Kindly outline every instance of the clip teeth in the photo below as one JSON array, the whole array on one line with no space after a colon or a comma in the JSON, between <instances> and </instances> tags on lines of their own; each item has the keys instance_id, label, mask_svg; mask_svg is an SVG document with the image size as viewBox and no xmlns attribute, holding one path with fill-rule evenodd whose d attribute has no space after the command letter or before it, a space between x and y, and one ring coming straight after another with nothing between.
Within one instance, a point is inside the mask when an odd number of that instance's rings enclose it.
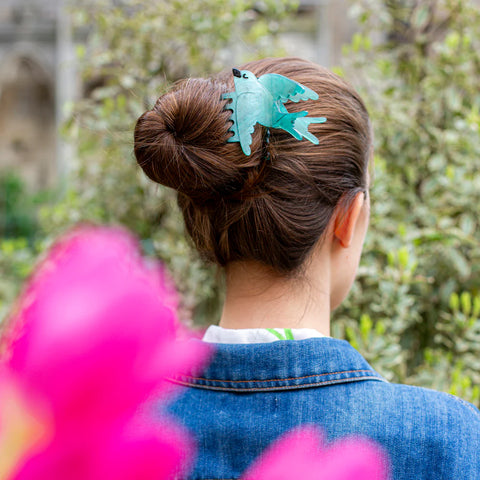
<instances>
[{"instance_id":1,"label":"clip teeth","mask_svg":"<svg viewBox=\"0 0 480 480\"><path fill-rule=\"evenodd\" d=\"M228 131L234 134L229 138L229 140L227 141L234 142L239 141L239 137L237 132L235 130L229 129Z\"/></svg>"},{"instance_id":2,"label":"clip teeth","mask_svg":"<svg viewBox=\"0 0 480 480\"><path fill-rule=\"evenodd\" d=\"M236 142L240 141L239 134L238 136L238 131L235 124L233 120L230 121L232 121L232 125L228 130L228 132L234 133L233 134L228 140L228 142Z\"/></svg>"}]
</instances>

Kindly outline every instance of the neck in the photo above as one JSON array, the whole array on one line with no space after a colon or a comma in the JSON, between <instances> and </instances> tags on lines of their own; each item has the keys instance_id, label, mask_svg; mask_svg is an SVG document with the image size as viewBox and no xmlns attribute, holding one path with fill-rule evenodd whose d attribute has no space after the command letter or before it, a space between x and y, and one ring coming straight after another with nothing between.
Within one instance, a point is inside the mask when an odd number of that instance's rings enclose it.
<instances>
[{"instance_id":1,"label":"neck","mask_svg":"<svg viewBox=\"0 0 480 480\"><path fill-rule=\"evenodd\" d=\"M220 322L221 327L234 329L249 328L313 328L326 335L330 335L330 269L322 262L315 261L311 264L301 277L290 279L274 274L255 262L240 262L229 265L226 272L226 281L227 287L226 298Z\"/></svg>"}]
</instances>

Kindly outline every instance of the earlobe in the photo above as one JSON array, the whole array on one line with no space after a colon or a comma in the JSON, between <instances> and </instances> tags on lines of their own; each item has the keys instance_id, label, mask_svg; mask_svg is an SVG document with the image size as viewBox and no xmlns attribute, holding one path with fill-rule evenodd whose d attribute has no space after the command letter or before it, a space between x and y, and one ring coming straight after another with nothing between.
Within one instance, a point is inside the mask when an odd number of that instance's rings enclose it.
<instances>
[{"instance_id":1,"label":"earlobe","mask_svg":"<svg viewBox=\"0 0 480 480\"><path fill-rule=\"evenodd\" d=\"M352 241L355 230L355 227L365 201L365 196L363 192L359 192L355 197L353 201L350 205L347 210L341 209L337 214L335 220L335 226L334 235L337 239L343 248L348 248Z\"/></svg>"}]
</instances>

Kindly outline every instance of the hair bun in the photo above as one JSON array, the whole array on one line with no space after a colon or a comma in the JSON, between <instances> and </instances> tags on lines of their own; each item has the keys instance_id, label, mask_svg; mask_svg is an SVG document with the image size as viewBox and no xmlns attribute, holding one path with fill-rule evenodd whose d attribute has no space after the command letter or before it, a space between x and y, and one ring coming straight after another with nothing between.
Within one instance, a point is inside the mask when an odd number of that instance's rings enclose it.
<instances>
[{"instance_id":1,"label":"hair bun","mask_svg":"<svg viewBox=\"0 0 480 480\"><path fill-rule=\"evenodd\" d=\"M243 180L239 166L227 158L232 159L232 144L227 144L230 113L224 109L225 101L221 99L221 94L228 90L228 86L209 79L189 79L176 85L172 91L161 96L152 110L145 112L137 121L134 136L135 143L134 150L137 161L148 177L156 182L175 189L200 204L236 188L241 188Z\"/></svg>"}]
</instances>

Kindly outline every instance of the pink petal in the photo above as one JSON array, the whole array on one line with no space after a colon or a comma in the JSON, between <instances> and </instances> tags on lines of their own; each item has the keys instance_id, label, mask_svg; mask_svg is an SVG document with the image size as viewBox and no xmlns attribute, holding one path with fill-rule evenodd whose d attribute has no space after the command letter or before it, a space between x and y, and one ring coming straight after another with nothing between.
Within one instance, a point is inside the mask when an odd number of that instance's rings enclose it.
<instances>
[{"instance_id":1,"label":"pink petal","mask_svg":"<svg viewBox=\"0 0 480 480\"><path fill-rule=\"evenodd\" d=\"M117 480L151 480L156 478L164 480L178 478L182 478L191 466L195 453L193 444L186 432L175 425L164 422L160 425L156 424L140 424L133 422L121 430L118 434L111 437L113 441L109 445L102 460L102 467L97 478L113 478Z\"/></svg>"},{"instance_id":2,"label":"pink petal","mask_svg":"<svg viewBox=\"0 0 480 480\"><path fill-rule=\"evenodd\" d=\"M381 448L372 441L361 437L349 437L339 440L326 449L321 457L322 474L324 478L330 478L336 480L385 480L388 478L389 466L387 457Z\"/></svg>"},{"instance_id":3,"label":"pink petal","mask_svg":"<svg viewBox=\"0 0 480 480\"><path fill-rule=\"evenodd\" d=\"M138 253L137 245L129 234L116 229L84 227L69 234L54 245L29 283L12 317L4 350L3 362L10 375L14 376L24 396L36 404L46 405L52 417L52 437L47 445L35 450L18 468L14 480L51 480L67 478L71 480L173 478L174 474L184 472L192 453L192 446L184 432L166 422L151 424L139 423L139 410L146 399L172 393L164 378L184 368L205 363L209 355L209 347L174 341L180 328L175 314L176 298L163 270L157 264L144 262Z\"/></svg>"},{"instance_id":4,"label":"pink petal","mask_svg":"<svg viewBox=\"0 0 480 480\"><path fill-rule=\"evenodd\" d=\"M242 476L242 480L290 480L293 478L305 479L316 478L322 477L313 477L312 467L317 467L317 460L322 448L323 438L319 430L312 426L305 426L288 432L278 440L272 443L255 462Z\"/></svg>"},{"instance_id":5,"label":"pink petal","mask_svg":"<svg viewBox=\"0 0 480 480\"><path fill-rule=\"evenodd\" d=\"M87 422L89 418L113 418L146 399L154 388L158 391L163 377L187 365L204 361L207 352L189 349L173 343L178 325L172 306L177 302L171 290L164 280L165 275L158 266L147 266L138 253L135 243L129 235L119 230L88 227L75 231L55 245L34 276L23 297L14 322L16 336L11 343L9 365L32 393L39 392L52 402L52 408L60 424L65 425L70 421Z\"/></svg>"},{"instance_id":6,"label":"pink petal","mask_svg":"<svg viewBox=\"0 0 480 480\"><path fill-rule=\"evenodd\" d=\"M323 446L323 437L318 429L307 425L289 432L271 445L255 462L242 477L243 480L288 480L294 478L300 478L304 480L387 480L389 471L387 458L381 448L372 442L363 438L355 438L351 437L340 440L327 447Z\"/></svg>"},{"instance_id":7,"label":"pink petal","mask_svg":"<svg viewBox=\"0 0 480 480\"><path fill-rule=\"evenodd\" d=\"M85 432L80 431L76 436L72 431L70 436L57 437L48 447L28 460L11 480L58 480L62 479L77 480L99 480L104 479L129 480L174 479L176 474L184 474L190 463L185 460L193 457L193 447L185 432L170 424L143 424L132 418L125 422L116 424L105 430L98 430L94 436L85 437Z\"/></svg>"}]
</instances>

